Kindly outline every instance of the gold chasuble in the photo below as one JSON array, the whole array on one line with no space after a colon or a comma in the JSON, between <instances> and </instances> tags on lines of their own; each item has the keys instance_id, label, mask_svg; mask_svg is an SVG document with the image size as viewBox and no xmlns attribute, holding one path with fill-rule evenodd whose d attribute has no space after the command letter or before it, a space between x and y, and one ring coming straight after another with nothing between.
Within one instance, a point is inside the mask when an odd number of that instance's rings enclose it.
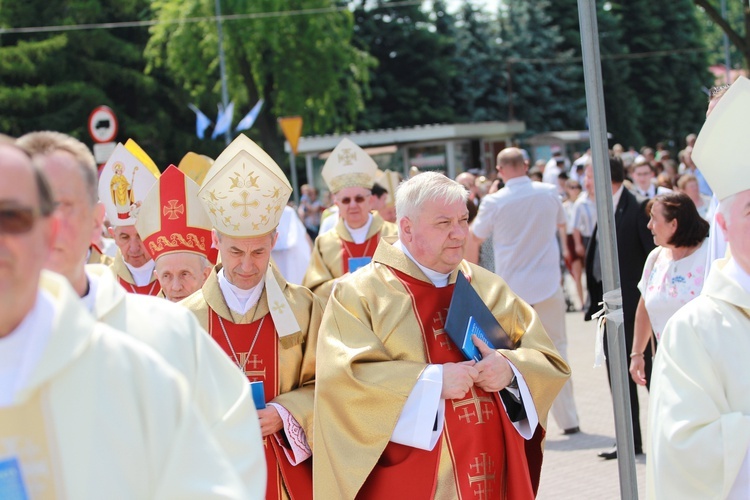
<instances>
[{"instance_id":1,"label":"gold chasuble","mask_svg":"<svg viewBox=\"0 0 750 500\"><path fill-rule=\"evenodd\" d=\"M373 219L366 236L366 240L361 244L355 244L341 217L334 229L318 236L315 241L310 263L303 280L302 285L308 288L325 301L329 298L335 279L340 277L349 272L349 259L352 258L373 256L381 238L392 244L397 238L398 231L396 225L385 221L377 214L372 214Z\"/></svg>"},{"instance_id":2,"label":"gold chasuble","mask_svg":"<svg viewBox=\"0 0 750 500\"><path fill-rule=\"evenodd\" d=\"M571 373L545 333L534 310L515 295L498 276L465 261L450 275L448 287L436 288L409 258L391 245L381 241L370 266L340 281L329 301L321 328L316 386L314 487L316 498L381 498L385 495L414 498L534 498L541 466L542 440L549 407ZM501 351L522 374L529 388L540 422L533 439L525 442L510 422L497 393L489 394L475 387L460 400L445 400L445 424L441 439L431 452L389 442L400 413L419 376L429 363L462 362L459 349L453 345L442 329L458 269L462 270L511 338L517 349Z\"/></svg>"},{"instance_id":3,"label":"gold chasuble","mask_svg":"<svg viewBox=\"0 0 750 500\"><path fill-rule=\"evenodd\" d=\"M317 334L323 310L320 300L305 288L287 283L275 267L272 268L273 274L291 308L300 327L300 332L279 338L269 308L267 291L265 287L257 304L243 316L229 309L219 286L217 272L222 268L220 263L214 269L201 289L179 303L194 312L201 324L251 381L263 381L266 402L278 403L291 413L305 432L307 443L312 448L312 426ZM268 478L266 499L312 498L312 458L293 467L276 438L287 439L283 431L264 439ZM305 436L293 436L300 439L304 440ZM291 447L285 446L291 454Z\"/></svg>"},{"instance_id":4,"label":"gold chasuble","mask_svg":"<svg viewBox=\"0 0 750 500\"><path fill-rule=\"evenodd\" d=\"M130 271L125 264L121 252L118 250L114 261L110 267L115 274L120 285L124 287L127 292L136 294L156 296L161 292L161 286L155 274L152 275L150 282L143 286L136 285L135 281Z\"/></svg>"}]
</instances>

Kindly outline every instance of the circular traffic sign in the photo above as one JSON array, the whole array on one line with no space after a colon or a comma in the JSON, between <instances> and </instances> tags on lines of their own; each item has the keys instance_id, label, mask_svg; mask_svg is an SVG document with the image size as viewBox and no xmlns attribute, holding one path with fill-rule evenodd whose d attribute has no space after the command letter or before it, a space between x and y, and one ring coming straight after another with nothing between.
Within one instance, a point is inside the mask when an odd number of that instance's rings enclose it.
<instances>
[{"instance_id":1,"label":"circular traffic sign","mask_svg":"<svg viewBox=\"0 0 750 500\"><path fill-rule=\"evenodd\" d=\"M118 129L118 124L116 116L112 109L106 106L99 106L90 113L88 124L88 130L93 140L98 143L104 143L112 141L116 136Z\"/></svg>"}]
</instances>

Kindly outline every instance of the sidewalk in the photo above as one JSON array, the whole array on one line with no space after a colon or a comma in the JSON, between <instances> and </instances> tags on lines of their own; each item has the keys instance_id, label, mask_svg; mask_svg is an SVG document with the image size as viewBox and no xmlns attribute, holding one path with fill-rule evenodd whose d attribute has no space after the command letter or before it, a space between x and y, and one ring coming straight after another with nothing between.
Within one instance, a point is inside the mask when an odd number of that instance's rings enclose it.
<instances>
[{"instance_id":1,"label":"sidewalk","mask_svg":"<svg viewBox=\"0 0 750 500\"><path fill-rule=\"evenodd\" d=\"M599 451L610 448L615 442L613 407L605 367L593 368L595 323L583 321L583 312L566 313L568 348L568 360L572 370L575 398L582 432L566 437L550 415L548 425L545 452L538 498L543 500L588 499L620 499L619 473L616 460L604 460L596 456ZM639 498L645 498L645 455L638 455L636 459L636 464ZM645 388L639 388L640 407L644 446L648 406L648 394Z\"/></svg>"}]
</instances>

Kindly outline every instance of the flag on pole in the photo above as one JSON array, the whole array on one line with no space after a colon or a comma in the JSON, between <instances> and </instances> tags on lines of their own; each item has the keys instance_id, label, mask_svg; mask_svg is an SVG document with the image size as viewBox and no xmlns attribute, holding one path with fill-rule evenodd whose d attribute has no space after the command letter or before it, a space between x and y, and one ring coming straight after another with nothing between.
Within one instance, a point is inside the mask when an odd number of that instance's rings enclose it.
<instances>
[{"instance_id":1,"label":"flag on pole","mask_svg":"<svg viewBox=\"0 0 750 500\"><path fill-rule=\"evenodd\" d=\"M188 106L192 111L196 113L196 134L198 138L203 139L205 132L209 125L213 123L202 111L192 104L188 104Z\"/></svg>"},{"instance_id":2,"label":"flag on pole","mask_svg":"<svg viewBox=\"0 0 750 500\"><path fill-rule=\"evenodd\" d=\"M263 99L260 99L250 111L241 120L236 127L235 130L237 132L250 129L253 125L257 118L263 105L264 101Z\"/></svg>"},{"instance_id":3,"label":"flag on pole","mask_svg":"<svg viewBox=\"0 0 750 500\"><path fill-rule=\"evenodd\" d=\"M223 134L227 132L231 129L231 124L233 116L234 107L234 103L231 101L223 111L220 105L218 113L215 127L212 136L212 140Z\"/></svg>"}]
</instances>

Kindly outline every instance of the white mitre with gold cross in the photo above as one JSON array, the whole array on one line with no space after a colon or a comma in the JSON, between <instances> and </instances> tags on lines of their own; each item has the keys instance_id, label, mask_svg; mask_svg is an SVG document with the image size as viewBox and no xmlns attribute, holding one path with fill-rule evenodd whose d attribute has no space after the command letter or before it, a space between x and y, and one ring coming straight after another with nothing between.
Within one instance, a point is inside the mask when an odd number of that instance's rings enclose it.
<instances>
[{"instance_id":1,"label":"white mitre with gold cross","mask_svg":"<svg viewBox=\"0 0 750 500\"><path fill-rule=\"evenodd\" d=\"M240 134L217 158L206 175L200 190L199 195L216 231L233 238L259 237L268 234L278 226L283 210L292 192L291 185L282 170L270 156L244 134ZM269 265L264 278L270 312L279 337L284 337L300 331L299 325Z\"/></svg>"},{"instance_id":2,"label":"white mitre with gold cross","mask_svg":"<svg viewBox=\"0 0 750 500\"><path fill-rule=\"evenodd\" d=\"M241 133L217 158L206 175L200 190L199 195L216 231L229 236L238 238L262 236L274 230L279 223L283 210L292 192L292 188L285 174L272 158L256 144Z\"/></svg>"},{"instance_id":3,"label":"white mitre with gold cross","mask_svg":"<svg viewBox=\"0 0 750 500\"><path fill-rule=\"evenodd\" d=\"M368 189L372 188L378 167L375 161L361 148L349 139L344 137L331 153L325 163L321 173L330 190L334 194L346 187L360 187Z\"/></svg>"}]
</instances>

